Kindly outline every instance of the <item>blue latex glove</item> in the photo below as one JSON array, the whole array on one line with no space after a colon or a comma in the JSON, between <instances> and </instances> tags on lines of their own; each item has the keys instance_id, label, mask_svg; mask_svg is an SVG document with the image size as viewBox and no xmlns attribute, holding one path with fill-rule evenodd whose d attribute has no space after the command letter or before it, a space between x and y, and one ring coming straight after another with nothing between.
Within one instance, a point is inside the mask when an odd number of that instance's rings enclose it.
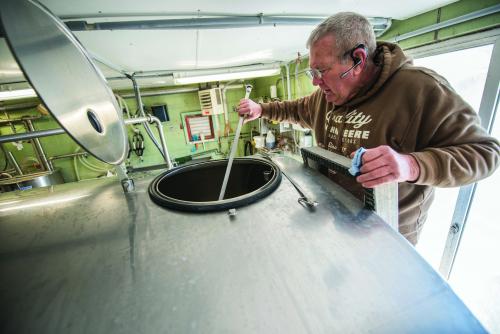
<instances>
[{"instance_id":1,"label":"blue latex glove","mask_svg":"<svg viewBox=\"0 0 500 334\"><path fill-rule=\"evenodd\" d=\"M349 171L351 175L356 176L360 175L360 169L362 165L362 155L365 153L366 149L362 147L360 147L360 148L356 150L353 158L351 168L349 168Z\"/></svg>"}]
</instances>

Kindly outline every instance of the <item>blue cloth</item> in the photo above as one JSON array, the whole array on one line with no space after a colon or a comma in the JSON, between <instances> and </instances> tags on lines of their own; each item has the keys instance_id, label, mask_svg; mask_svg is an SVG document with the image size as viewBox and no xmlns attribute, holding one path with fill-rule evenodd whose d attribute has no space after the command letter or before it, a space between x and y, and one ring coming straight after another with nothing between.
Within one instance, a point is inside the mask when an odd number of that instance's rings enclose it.
<instances>
[{"instance_id":1,"label":"blue cloth","mask_svg":"<svg viewBox=\"0 0 500 334\"><path fill-rule=\"evenodd\" d=\"M360 148L356 150L353 158L351 168L349 168L349 171L351 175L356 176L360 175L360 169L362 165L362 155L365 153L366 149L362 147L360 147Z\"/></svg>"}]
</instances>

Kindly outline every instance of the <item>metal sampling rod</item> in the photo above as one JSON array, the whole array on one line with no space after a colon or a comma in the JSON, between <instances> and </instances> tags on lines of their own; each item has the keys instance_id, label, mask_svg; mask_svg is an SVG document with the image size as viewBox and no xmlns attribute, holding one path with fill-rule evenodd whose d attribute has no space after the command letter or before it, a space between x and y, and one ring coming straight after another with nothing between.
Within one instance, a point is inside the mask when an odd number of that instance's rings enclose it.
<instances>
[{"instance_id":1,"label":"metal sampling rod","mask_svg":"<svg viewBox=\"0 0 500 334\"><path fill-rule=\"evenodd\" d=\"M244 117L240 115L238 125L236 130L234 139L232 144L229 158L221 190L219 197L219 200L222 200L224 197L233 161L235 155L240 134L244 119ZM245 99L248 99L250 95L252 89L252 85L248 84L244 86L246 90Z\"/></svg>"}]
</instances>

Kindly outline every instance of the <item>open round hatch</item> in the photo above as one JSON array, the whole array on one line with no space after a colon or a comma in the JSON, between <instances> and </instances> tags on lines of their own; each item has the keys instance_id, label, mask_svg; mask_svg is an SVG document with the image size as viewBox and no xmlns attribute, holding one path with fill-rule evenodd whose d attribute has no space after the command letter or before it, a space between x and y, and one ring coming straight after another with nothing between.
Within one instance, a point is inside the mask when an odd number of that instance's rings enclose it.
<instances>
[{"instance_id":1,"label":"open round hatch","mask_svg":"<svg viewBox=\"0 0 500 334\"><path fill-rule=\"evenodd\" d=\"M242 206L256 201L270 194L279 186L281 179L280 169L271 161L253 158L234 159L224 199L218 200L228 160L216 160L186 165L168 171L155 178L149 187L149 193L152 200L158 205L177 210L197 212L218 211Z\"/></svg>"}]
</instances>

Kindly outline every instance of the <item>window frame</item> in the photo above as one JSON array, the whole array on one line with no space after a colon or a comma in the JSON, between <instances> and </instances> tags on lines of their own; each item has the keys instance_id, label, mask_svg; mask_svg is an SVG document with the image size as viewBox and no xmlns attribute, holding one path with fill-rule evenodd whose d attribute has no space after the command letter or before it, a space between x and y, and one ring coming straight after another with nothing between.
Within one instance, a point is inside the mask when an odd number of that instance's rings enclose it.
<instances>
[{"instance_id":1,"label":"window frame","mask_svg":"<svg viewBox=\"0 0 500 334\"><path fill-rule=\"evenodd\" d=\"M492 61L492 59L500 59L500 29L494 29L489 31L473 34L452 39L441 42L412 49L405 50L406 54L416 59L426 57L492 44L493 48L490 59L486 81L478 112L482 124L490 134L494 122L499 102L500 62L496 61ZM457 253L473 200L476 187L476 183L460 187L448 233L440 263L439 271L444 278L449 279Z\"/></svg>"}]
</instances>

